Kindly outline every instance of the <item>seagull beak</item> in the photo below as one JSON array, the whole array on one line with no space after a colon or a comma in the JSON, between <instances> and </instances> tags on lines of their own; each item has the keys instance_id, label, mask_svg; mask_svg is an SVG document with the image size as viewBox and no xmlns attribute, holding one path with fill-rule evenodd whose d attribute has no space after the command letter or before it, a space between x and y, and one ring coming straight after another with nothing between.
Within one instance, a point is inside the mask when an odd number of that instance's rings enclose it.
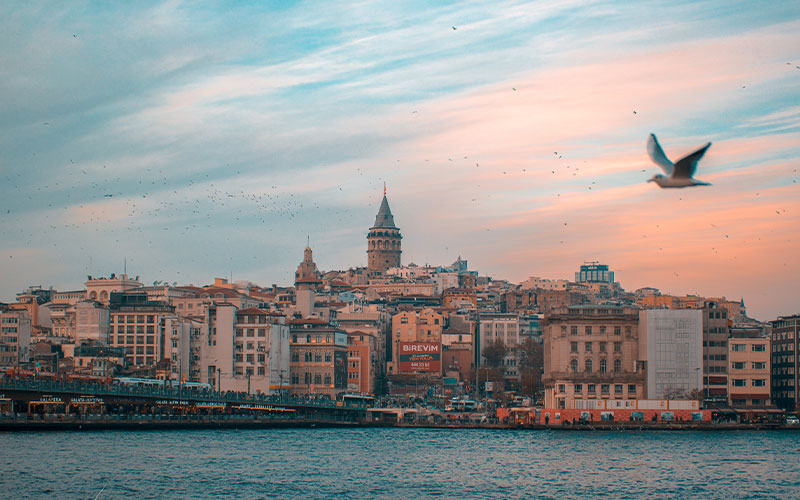
<instances>
[{"instance_id":1,"label":"seagull beak","mask_svg":"<svg viewBox=\"0 0 800 500\"><path fill-rule=\"evenodd\" d=\"M654 182L654 180L655 179L651 178L646 181L648 182Z\"/></svg>"}]
</instances>

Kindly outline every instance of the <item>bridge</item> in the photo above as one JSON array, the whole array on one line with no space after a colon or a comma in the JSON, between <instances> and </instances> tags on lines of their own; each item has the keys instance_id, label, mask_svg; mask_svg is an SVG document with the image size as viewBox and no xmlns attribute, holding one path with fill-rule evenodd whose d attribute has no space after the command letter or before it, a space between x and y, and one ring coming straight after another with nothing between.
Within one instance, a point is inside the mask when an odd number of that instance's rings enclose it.
<instances>
[{"instance_id":1,"label":"bridge","mask_svg":"<svg viewBox=\"0 0 800 500\"><path fill-rule=\"evenodd\" d=\"M144 417L151 421L191 421L244 423L249 422L342 424L363 422L368 414L366 405L355 402L336 401L320 397L298 397L287 395L269 395L228 392L201 391L177 387L142 387L74 381L53 380L42 378L24 378L2 377L0 381L0 417L6 420L43 421L101 420L124 421Z\"/></svg>"}]
</instances>

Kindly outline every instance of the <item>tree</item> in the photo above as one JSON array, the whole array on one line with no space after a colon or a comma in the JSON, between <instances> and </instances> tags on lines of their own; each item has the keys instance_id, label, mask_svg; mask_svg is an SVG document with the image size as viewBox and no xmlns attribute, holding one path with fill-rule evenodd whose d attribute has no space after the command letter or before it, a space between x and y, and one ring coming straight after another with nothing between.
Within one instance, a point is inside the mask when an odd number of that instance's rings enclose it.
<instances>
[{"instance_id":1,"label":"tree","mask_svg":"<svg viewBox=\"0 0 800 500\"><path fill-rule=\"evenodd\" d=\"M541 381L543 370L544 353L542 344L535 342L528 337L519 348L519 368L521 379L520 389L522 394L534 396L544 388Z\"/></svg>"},{"instance_id":2,"label":"tree","mask_svg":"<svg viewBox=\"0 0 800 500\"><path fill-rule=\"evenodd\" d=\"M484 349L482 354L485 359L488 366L496 368L501 365L507 352L507 348L502 340L498 338L491 344Z\"/></svg>"}]
</instances>

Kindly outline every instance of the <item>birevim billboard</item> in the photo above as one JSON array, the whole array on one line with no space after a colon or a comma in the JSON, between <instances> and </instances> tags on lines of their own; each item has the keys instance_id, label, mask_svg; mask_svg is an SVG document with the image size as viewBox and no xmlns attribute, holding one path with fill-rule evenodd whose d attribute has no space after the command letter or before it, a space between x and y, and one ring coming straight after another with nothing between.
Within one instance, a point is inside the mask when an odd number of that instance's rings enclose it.
<instances>
[{"instance_id":1,"label":"birevim billboard","mask_svg":"<svg viewBox=\"0 0 800 500\"><path fill-rule=\"evenodd\" d=\"M441 372L441 344L430 342L399 342L398 351L399 371L434 372Z\"/></svg>"}]
</instances>

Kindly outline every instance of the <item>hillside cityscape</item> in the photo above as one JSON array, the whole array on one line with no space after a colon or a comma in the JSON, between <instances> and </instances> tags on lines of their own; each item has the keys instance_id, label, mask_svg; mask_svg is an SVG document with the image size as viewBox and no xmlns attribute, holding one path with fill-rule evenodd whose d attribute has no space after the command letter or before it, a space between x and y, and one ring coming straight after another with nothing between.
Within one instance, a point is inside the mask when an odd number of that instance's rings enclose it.
<instances>
[{"instance_id":1,"label":"hillside cityscape","mask_svg":"<svg viewBox=\"0 0 800 500\"><path fill-rule=\"evenodd\" d=\"M339 399L345 394L377 397L384 401L422 403L450 409L454 405L490 401L500 407L523 406L568 411L654 408L688 410L713 409L741 420L761 419L798 408L798 313L762 321L748 317L743 299L663 295L656 287L624 291L607 263L579 262L573 279L532 277L519 284L481 275L459 256L451 265L402 264L402 236L385 195L367 237L367 265L343 270L319 271L310 246L306 246L292 286L264 285L218 278L206 285L154 282L150 285L127 273L88 277L82 287L64 291L36 285L17 294L16 301L0 304L0 366L6 374L63 377L78 374L99 380L122 377L172 381L217 392Z\"/></svg>"}]
</instances>

